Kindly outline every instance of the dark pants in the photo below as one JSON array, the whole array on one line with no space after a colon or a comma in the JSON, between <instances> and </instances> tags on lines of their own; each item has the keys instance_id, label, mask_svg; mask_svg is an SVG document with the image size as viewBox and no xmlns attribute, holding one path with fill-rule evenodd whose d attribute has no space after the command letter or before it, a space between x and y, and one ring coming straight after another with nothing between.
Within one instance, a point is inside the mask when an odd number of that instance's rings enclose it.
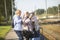
<instances>
[{"instance_id":1,"label":"dark pants","mask_svg":"<svg viewBox=\"0 0 60 40\"><path fill-rule=\"evenodd\" d=\"M32 34L31 31L23 30L23 36L27 39L25 40L29 40L29 38L32 38Z\"/></svg>"},{"instance_id":2,"label":"dark pants","mask_svg":"<svg viewBox=\"0 0 60 40\"><path fill-rule=\"evenodd\" d=\"M15 31L19 38L19 40L23 40L23 36L22 31L16 31L15 29Z\"/></svg>"}]
</instances>

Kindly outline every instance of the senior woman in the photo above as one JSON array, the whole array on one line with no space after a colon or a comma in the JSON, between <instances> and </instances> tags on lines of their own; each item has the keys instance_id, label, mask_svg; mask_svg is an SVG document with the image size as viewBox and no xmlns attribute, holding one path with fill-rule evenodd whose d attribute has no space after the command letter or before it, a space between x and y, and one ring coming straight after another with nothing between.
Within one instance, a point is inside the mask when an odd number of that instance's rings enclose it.
<instances>
[{"instance_id":1,"label":"senior woman","mask_svg":"<svg viewBox=\"0 0 60 40\"><path fill-rule=\"evenodd\" d=\"M14 28L13 28L19 38L19 40L23 40L22 30L23 32L22 25L22 21L21 14L21 10L16 10L14 17L13 15L14 24Z\"/></svg>"}]
</instances>

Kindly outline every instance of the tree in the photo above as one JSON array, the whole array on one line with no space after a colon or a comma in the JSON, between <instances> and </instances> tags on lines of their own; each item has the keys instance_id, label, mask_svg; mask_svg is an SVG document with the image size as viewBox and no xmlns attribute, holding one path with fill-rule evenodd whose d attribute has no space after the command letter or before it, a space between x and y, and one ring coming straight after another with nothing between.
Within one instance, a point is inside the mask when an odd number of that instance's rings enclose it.
<instances>
[{"instance_id":1,"label":"tree","mask_svg":"<svg viewBox=\"0 0 60 40\"><path fill-rule=\"evenodd\" d=\"M47 10L47 13L52 14L53 12L53 10L50 6Z\"/></svg>"},{"instance_id":2,"label":"tree","mask_svg":"<svg viewBox=\"0 0 60 40\"><path fill-rule=\"evenodd\" d=\"M60 12L60 4L58 5L59 9L59 14Z\"/></svg>"},{"instance_id":3,"label":"tree","mask_svg":"<svg viewBox=\"0 0 60 40\"><path fill-rule=\"evenodd\" d=\"M12 1L13 1L14 4L16 4L14 3L14 0L11 1L11 0L0 0L0 19L4 17L5 19L4 20L6 19L5 6L6 6L6 9L7 9L7 22L12 14ZM6 1L6 5L5 5L5 1ZM14 8L14 7L13 8ZM15 9L14 10L15 10ZM1 22L1 21L0 22Z\"/></svg>"},{"instance_id":4,"label":"tree","mask_svg":"<svg viewBox=\"0 0 60 40\"><path fill-rule=\"evenodd\" d=\"M58 7L54 6L52 7L53 11L53 14L57 14L58 12Z\"/></svg>"},{"instance_id":5,"label":"tree","mask_svg":"<svg viewBox=\"0 0 60 40\"><path fill-rule=\"evenodd\" d=\"M36 11L37 15L43 14L45 10L43 9L37 9Z\"/></svg>"},{"instance_id":6,"label":"tree","mask_svg":"<svg viewBox=\"0 0 60 40\"><path fill-rule=\"evenodd\" d=\"M54 6L53 7L49 7L47 10L48 13L50 14L54 14L54 15L58 13L58 7Z\"/></svg>"},{"instance_id":7,"label":"tree","mask_svg":"<svg viewBox=\"0 0 60 40\"><path fill-rule=\"evenodd\" d=\"M59 7L59 11L60 9L60 4L58 5Z\"/></svg>"}]
</instances>

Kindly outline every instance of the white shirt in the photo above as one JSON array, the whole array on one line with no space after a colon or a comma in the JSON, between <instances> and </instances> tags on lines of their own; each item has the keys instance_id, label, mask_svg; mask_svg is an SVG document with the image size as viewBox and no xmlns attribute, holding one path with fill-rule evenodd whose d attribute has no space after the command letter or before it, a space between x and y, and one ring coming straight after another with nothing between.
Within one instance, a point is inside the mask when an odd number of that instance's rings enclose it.
<instances>
[{"instance_id":1,"label":"white shirt","mask_svg":"<svg viewBox=\"0 0 60 40\"><path fill-rule=\"evenodd\" d=\"M22 21L21 17L16 15L15 14L13 18L14 20L14 30L20 31L24 30L22 28L21 20Z\"/></svg>"},{"instance_id":2,"label":"white shirt","mask_svg":"<svg viewBox=\"0 0 60 40\"><path fill-rule=\"evenodd\" d=\"M35 22L35 28L36 30L40 30L40 26L39 26L37 17L35 16L34 16L30 19Z\"/></svg>"}]
</instances>

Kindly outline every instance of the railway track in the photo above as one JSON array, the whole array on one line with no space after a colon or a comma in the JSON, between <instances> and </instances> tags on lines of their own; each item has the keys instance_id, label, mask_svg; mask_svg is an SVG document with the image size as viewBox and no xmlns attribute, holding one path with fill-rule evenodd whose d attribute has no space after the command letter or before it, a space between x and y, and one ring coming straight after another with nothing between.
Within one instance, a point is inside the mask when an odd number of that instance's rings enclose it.
<instances>
[{"instance_id":1,"label":"railway track","mask_svg":"<svg viewBox=\"0 0 60 40\"><path fill-rule=\"evenodd\" d=\"M42 28L42 30L40 30L41 34L42 34L49 40L60 40L60 33L58 33L52 30L50 30L46 28Z\"/></svg>"},{"instance_id":2,"label":"railway track","mask_svg":"<svg viewBox=\"0 0 60 40\"><path fill-rule=\"evenodd\" d=\"M41 31L40 29L40 33L45 36L48 40L55 40L55 37L54 37L45 31L44 32L43 27Z\"/></svg>"}]
</instances>

